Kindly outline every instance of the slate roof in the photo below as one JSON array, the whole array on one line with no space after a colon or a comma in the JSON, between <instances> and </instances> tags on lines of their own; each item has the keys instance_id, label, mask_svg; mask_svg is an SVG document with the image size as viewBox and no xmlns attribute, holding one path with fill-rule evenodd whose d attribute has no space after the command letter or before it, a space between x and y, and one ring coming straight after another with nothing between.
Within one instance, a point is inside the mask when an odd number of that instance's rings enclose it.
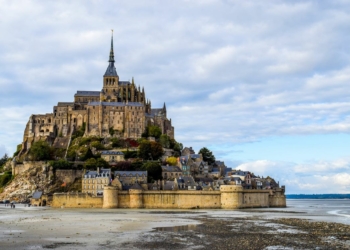
<instances>
[{"instance_id":1,"label":"slate roof","mask_svg":"<svg viewBox=\"0 0 350 250\"><path fill-rule=\"evenodd\" d=\"M140 176L145 175L147 178L147 171L116 171L114 172L115 176L123 176L125 174L128 178L131 174L131 176L136 177L136 175Z\"/></svg>"},{"instance_id":2,"label":"slate roof","mask_svg":"<svg viewBox=\"0 0 350 250\"><path fill-rule=\"evenodd\" d=\"M154 116L160 114L158 113L163 113L163 109L161 108L157 108L159 109L151 109L151 115Z\"/></svg>"},{"instance_id":3,"label":"slate roof","mask_svg":"<svg viewBox=\"0 0 350 250\"><path fill-rule=\"evenodd\" d=\"M125 155L120 151L101 151L101 155Z\"/></svg>"},{"instance_id":4,"label":"slate roof","mask_svg":"<svg viewBox=\"0 0 350 250\"><path fill-rule=\"evenodd\" d=\"M43 193L42 191L35 191L32 196L33 199L40 199Z\"/></svg>"},{"instance_id":5,"label":"slate roof","mask_svg":"<svg viewBox=\"0 0 350 250\"><path fill-rule=\"evenodd\" d=\"M219 172L221 171L217 168L213 168L212 171L214 173Z\"/></svg>"},{"instance_id":6,"label":"slate roof","mask_svg":"<svg viewBox=\"0 0 350 250\"><path fill-rule=\"evenodd\" d=\"M85 174L86 177L89 178L93 178L97 177L98 174L97 171L87 171Z\"/></svg>"},{"instance_id":7,"label":"slate roof","mask_svg":"<svg viewBox=\"0 0 350 250\"><path fill-rule=\"evenodd\" d=\"M104 75L104 77L107 76L118 76L116 69L115 65L114 67L114 62L110 62Z\"/></svg>"},{"instance_id":8,"label":"slate roof","mask_svg":"<svg viewBox=\"0 0 350 250\"><path fill-rule=\"evenodd\" d=\"M232 173L232 175L237 175L244 176L248 174L250 174L250 172L248 171L234 170Z\"/></svg>"},{"instance_id":9,"label":"slate roof","mask_svg":"<svg viewBox=\"0 0 350 250\"><path fill-rule=\"evenodd\" d=\"M188 186L195 186L196 184L193 178L193 177L188 176L184 176L184 177L177 178L177 180L178 184L183 183L187 185Z\"/></svg>"},{"instance_id":10,"label":"slate roof","mask_svg":"<svg viewBox=\"0 0 350 250\"><path fill-rule=\"evenodd\" d=\"M59 107L62 106L74 106L74 102L58 102L57 106Z\"/></svg>"},{"instance_id":11,"label":"slate roof","mask_svg":"<svg viewBox=\"0 0 350 250\"><path fill-rule=\"evenodd\" d=\"M207 177L202 177L204 178L196 178L196 181L207 182L213 182L215 181L211 178Z\"/></svg>"},{"instance_id":12,"label":"slate roof","mask_svg":"<svg viewBox=\"0 0 350 250\"><path fill-rule=\"evenodd\" d=\"M128 81L120 81L119 80L118 85L129 85L132 84Z\"/></svg>"},{"instance_id":13,"label":"slate roof","mask_svg":"<svg viewBox=\"0 0 350 250\"><path fill-rule=\"evenodd\" d=\"M92 96L99 97L100 95L100 91L80 91L78 90L76 94L73 96Z\"/></svg>"},{"instance_id":14,"label":"slate roof","mask_svg":"<svg viewBox=\"0 0 350 250\"><path fill-rule=\"evenodd\" d=\"M132 185L129 189L130 191L131 189L138 190L143 190L142 186L138 183L136 183Z\"/></svg>"},{"instance_id":15,"label":"slate roof","mask_svg":"<svg viewBox=\"0 0 350 250\"><path fill-rule=\"evenodd\" d=\"M177 166L163 166L161 167L163 172L182 172L182 170Z\"/></svg>"},{"instance_id":16,"label":"slate roof","mask_svg":"<svg viewBox=\"0 0 350 250\"><path fill-rule=\"evenodd\" d=\"M175 182L173 181L166 181L163 187L163 190L173 190L174 186L175 186Z\"/></svg>"},{"instance_id":17,"label":"slate roof","mask_svg":"<svg viewBox=\"0 0 350 250\"><path fill-rule=\"evenodd\" d=\"M88 103L88 106L101 106L99 105L106 106L116 106L120 107L127 106L132 106L143 107L143 104L138 102L130 102L126 103L122 102L92 102Z\"/></svg>"}]
</instances>

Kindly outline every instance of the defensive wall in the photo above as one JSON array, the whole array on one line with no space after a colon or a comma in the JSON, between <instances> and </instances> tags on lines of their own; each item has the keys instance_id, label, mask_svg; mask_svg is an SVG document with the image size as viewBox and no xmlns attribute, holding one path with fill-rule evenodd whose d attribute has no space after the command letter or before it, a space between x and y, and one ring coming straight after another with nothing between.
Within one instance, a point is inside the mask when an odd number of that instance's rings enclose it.
<instances>
[{"instance_id":1,"label":"defensive wall","mask_svg":"<svg viewBox=\"0 0 350 250\"><path fill-rule=\"evenodd\" d=\"M273 207L286 207L286 199L284 195L284 190L280 189L270 190L244 190L241 186L229 185L224 185L220 187L220 191L166 191L160 190L148 191L138 190L120 191L117 187L111 186L104 186L104 197L97 197L84 193L65 193L53 194L52 207L83 208L104 208L108 209L115 208L153 208L176 209L187 209L191 208L210 209L233 209L250 208Z\"/></svg>"}]
</instances>

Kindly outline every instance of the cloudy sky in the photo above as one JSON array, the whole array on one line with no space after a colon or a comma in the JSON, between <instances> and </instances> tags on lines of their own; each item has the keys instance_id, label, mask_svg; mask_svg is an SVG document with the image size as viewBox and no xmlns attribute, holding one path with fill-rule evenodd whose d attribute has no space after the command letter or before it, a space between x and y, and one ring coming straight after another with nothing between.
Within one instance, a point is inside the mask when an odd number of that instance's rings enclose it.
<instances>
[{"instance_id":1,"label":"cloudy sky","mask_svg":"<svg viewBox=\"0 0 350 250\"><path fill-rule=\"evenodd\" d=\"M50 113L57 101L72 101L75 90L101 90L102 78L108 64L111 29L114 29L114 43L116 67L121 80L130 80L134 76L136 84L144 87L153 107L160 107L166 102L168 113L175 127L176 139L186 146L192 146L197 152L203 145L213 151L217 159L223 160L229 167L248 170L263 176L271 175L287 186L287 193L350 193L350 187L350 15L350 2L346 0L318 1L305 0L299 1L210 0L84 1L14 1L0 0L0 155L14 152L17 144L21 143L24 128L31 114Z\"/></svg>"}]
</instances>

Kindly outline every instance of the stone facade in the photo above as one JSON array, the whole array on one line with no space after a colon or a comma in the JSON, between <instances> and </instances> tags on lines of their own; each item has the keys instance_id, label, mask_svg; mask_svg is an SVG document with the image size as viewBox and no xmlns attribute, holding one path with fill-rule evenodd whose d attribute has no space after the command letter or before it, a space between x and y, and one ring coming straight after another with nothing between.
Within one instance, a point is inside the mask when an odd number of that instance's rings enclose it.
<instances>
[{"instance_id":1,"label":"stone facade","mask_svg":"<svg viewBox=\"0 0 350 250\"><path fill-rule=\"evenodd\" d=\"M88 193L96 196L100 195L102 196L104 191L104 187L108 185L110 183L111 179L111 173L110 169L100 169L102 170L94 171L89 171L84 174L82 180L82 193Z\"/></svg>"},{"instance_id":2,"label":"stone facade","mask_svg":"<svg viewBox=\"0 0 350 250\"><path fill-rule=\"evenodd\" d=\"M241 186L229 185L222 185L219 191L172 191L154 190L150 191L131 189L128 191L123 191L115 186L104 186L104 197L95 197L90 194L54 194L52 207L76 207L123 208L158 208L181 209L195 208L212 209L235 209L261 207L286 207L286 199L283 189L267 190L244 190Z\"/></svg>"},{"instance_id":3,"label":"stone facade","mask_svg":"<svg viewBox=\"0 0 350 250\"><path fill-rule=\"evenodd\" d=\"M113 136L121 138L140 138L147 125L156 125L160 127L162 133L174 138L174 128L171 123L171 119L167 119L167 112L165 102L162 108L152 109L151 101L146 98L146 94L144 89L136 86L134 79L131 82L127 81L120 81L114 63L113 39L112 37L109 64L102 80L102 91L77 91L72 102L59 102L53 108L53 113L31 115L26 125L23 138L22 149L18 156L25 155L28 151L33 143L40 140L44 140L57 147L64 148L68 146L70 134L79 129L84 131L84 136L99 136L104 138Z\"/></svg>"}]
</instances>

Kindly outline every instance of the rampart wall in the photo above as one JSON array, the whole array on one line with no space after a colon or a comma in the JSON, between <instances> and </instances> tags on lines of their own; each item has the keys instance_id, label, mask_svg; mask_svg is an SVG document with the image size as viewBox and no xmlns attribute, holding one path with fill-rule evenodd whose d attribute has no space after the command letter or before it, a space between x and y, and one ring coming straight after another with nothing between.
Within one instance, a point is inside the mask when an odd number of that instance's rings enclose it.
<instances>
[{"instance_id":1,"label":"rampart wall","mask_svg":"<svg viewBox=\"0 0 350 250\"><path fill-rule=\"evenodd\" d=\"M108 186L105 187L103 197L95 197L90 194L82 193L71 194L67 193L54 194L52 205L54 207L87 208L91 207L102 208L153 208L176 209L187 209L191 208L210 209L236 209L245 208L268 207L286 207L286 198L281 190L274 193L268 190L244 190L241 186L225 185L220 187L220 191L147 191L137 190L121 191L116 188L118 187Z\"/></svg>"},{"instance_id":2,"label":"rampart wall","mask_svg":"<svg viewBox=\"0 0 350 250\"><path fill-rule=\"evenodd\" d=\"M53 196L52 207L57 207L78 208L102 208L103 204L103 197L95 197L85 193L55 193Z\"/></svg>"}]
</instances>

